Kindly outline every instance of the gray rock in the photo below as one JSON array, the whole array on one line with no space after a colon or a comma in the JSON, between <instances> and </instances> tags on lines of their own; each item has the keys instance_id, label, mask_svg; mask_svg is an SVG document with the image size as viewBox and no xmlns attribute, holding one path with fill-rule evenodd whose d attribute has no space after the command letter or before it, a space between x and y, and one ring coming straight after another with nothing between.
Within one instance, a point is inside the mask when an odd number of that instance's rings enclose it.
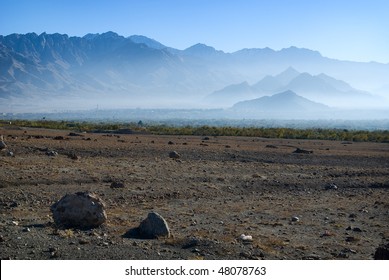
<instances>
[{"instance_id":1,"label":"gray rock","mask_svg":"<svg viewBox=\"0 0 389 280\"><path fill-rule=\"evenodd\" d=\"M175 151L171 151L169 154L169 157L175 159L176 159L180 158L180 154L179 153Z\"/></svg>"},{"instance_id":2,"label":"gray rock","mask_svg":"<svg viewBox=\"0 0 389 280\"><path fill-rule=\"evenodd\" d=\"M59 153L53 150L49 151L48 152L47 150L46 155L55 157L55 156L59 155L57 154Z\"/></svg>"},{"instance_id":3,"label":"gray rock","mask_svg":"<svg viewBox=\"0 0 389 280\"><path fill-rule=\"evenodd\" d=\"M336 184L332 183L330 184L325 186L325 189L328 190L337 190L338 188Z\"/></svg>"},{"instance_id":4,"label":"gray rock","mask_svg":"<svg viewBox=\"0 0 389 280\"><path fill-rule=\"evenodd\" d=\"M61 198L59 201L52 205L50 209L53 215L53 219L58 226L66 228L79 228L84 229L97 227L104 223L107 219L104 202L95 194L87 192L80 192L73 194L68 194Z\"/></svg>"},{"instance_id":5,"label":"gray rock","mask_svg":"<svg viewBox=\"0 0 389 280\"><path fill-rule=\"evenodd\" d=\"M294 215L291 219L292 222L298 222L300 220L299 217L295 216Z\"/></svg>"},{"instance_id":6,"label":"gray rock","mask_svg":"<svg viewBox=\"0 0 389 280\"><path fill-rule=\"evenodd\" d=\"M139 236L141 238L151 239L161 237L170 237L170 231L167 223L163 217L162 216L155 212L150 212L145 220L142 221L138 228Z\"/></svg>"},{"instance_id":7,"label":"gray rock","mask_svg":"<svg viewBox=\"0 0 389 280\"><path fill-rule=\"evenodd\" d=\"M311 154L314 152L312 151L306 150L298 148L296 148L296 150L292 153L298 153L307 154Z\"/></svg>"},{"instance_id":8,"label":"gray rock","mask_svg":"<svg viewBox=\"0 0 389 280\"><path fill-rule=\"evenodd\" d=\"M123 182L112 182L110 186L110 188L124 188L125 186Z\"/></svg>"}]
</instances>

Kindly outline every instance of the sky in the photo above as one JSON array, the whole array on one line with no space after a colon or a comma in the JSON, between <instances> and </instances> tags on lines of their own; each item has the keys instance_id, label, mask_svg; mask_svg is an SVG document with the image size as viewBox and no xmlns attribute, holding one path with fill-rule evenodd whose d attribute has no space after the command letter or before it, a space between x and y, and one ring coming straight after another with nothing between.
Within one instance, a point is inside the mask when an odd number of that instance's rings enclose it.
<instances>
[{"instance_id":1,"label":"sky","mask_svg":"<svg viewBox=\"0 0 389 280\"><path fill-rule=\"evenodd\" d=\"M262 48L269 47L275 50L295 46L319 51L323 56L343 60L389 63L389 1L384 0L236 0L0 0L0 35L8 35L14 33L59 33L74 36L82 36L88 33L101 33L113 31L125 37L136 34L152 38L170 47L185 49L197 43L202 43L227 52L233 52L245 48Z\"/></svg>"}]
</instances>

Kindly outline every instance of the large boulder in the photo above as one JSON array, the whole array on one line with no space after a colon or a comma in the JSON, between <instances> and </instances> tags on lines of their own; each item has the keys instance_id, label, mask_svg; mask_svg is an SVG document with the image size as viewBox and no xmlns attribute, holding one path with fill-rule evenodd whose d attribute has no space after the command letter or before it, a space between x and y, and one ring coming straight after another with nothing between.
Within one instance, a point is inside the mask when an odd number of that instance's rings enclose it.
<instances>
[{"instance_id":1,"label":"large boulder","mask_svg":"<svg viewBox=\"0 0 389 280\"><path fill-rule=\"evenodd\" d=\"M96 194L88 192L78 192L74 194L67 194L54 204L50 208L52 212L54 221L58 226L66 228L78 228L85 229L97 227L104 223L108 219L105 210L105 204Z\"/></svg>"},{"instance_id":2,"label":"large boulder","mask_svg":"<svg viewBox=\"0 0 389 280\"><path fill-rule=\"evenodd\" d=\"M145 220L142 221L138 228L139 239L140 238L151 239L161 237L170 237L170 231L167 223L163 217L157 213L155 212L150 212Z\"/></svg>"}]
</instances>

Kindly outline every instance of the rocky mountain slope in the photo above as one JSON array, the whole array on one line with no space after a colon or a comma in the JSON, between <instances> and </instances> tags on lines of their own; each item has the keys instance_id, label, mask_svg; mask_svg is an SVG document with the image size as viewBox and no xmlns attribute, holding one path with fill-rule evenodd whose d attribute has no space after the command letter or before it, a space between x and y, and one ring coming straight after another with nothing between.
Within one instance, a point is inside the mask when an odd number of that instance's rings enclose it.
<instances>
[{"instance_id":1,"label":"rocky mountain slope","mask_svg":"<svg viewBox=\"0 0 389 280\"><path fill-rule=\"evenodd\" d=\"M328 79L317 74L324 73L338 80L343 80L359 88L381 88L387 83L386 79L389 75L389 65L376 63L363 63L340 61L323 57L320 53L311 50L292 47L276 51L268 48L260 49L245 49L232 53L227 53L202 44L197 44L184 50L177 50L147 37L139 35L124 37L112 32L108 32L101 34L88 34L82 37L74 37L63 34L13 34L0 37L0 95L2 111L14 111L27 106L37 109L49 108L68 109L91 108L103 103L106 108L121 107L183 107L216 106L211 102L203 102L205 96L226 86L246 81L250 84L267 77L270 88L272 83L270 76L292 67L302 72L312 73L310 79L321 79L328 83ZM254 91L261 89L263 85L253 85ZM253 89L248 89L249 94Z\"/></svg>"}]
</instances>

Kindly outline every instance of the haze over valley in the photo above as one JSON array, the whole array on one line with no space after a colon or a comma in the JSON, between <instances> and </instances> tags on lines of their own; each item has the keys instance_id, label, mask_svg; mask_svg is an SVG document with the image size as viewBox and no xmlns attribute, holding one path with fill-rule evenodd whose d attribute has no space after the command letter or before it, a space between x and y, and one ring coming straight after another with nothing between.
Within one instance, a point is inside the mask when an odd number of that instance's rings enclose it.
<instances>
[{"instance_id":1,"label":"haze over valley","mask_svg":"<svg viewBox=\"0 0 389 280\"><path fill-rule=\"evenodd\" d=\"M337 114L342 118L340 112L350 112L349 116L355 116L357 110L371 110L373 118L389 118L389 96L387 80L389 73L389 65L375 62L368 63L345 61L325 57L316 51L292 46L279 50L264 48L243 49L229 54L200 43L182 50L171 47L144 36L137 35L125 37L113 32L99 34L88 34L82 37L70 37L65 34L39 34L31 33L0 36L0 113L41 112L56 112L99 109L221 109L219 117L242 118L246 117L259 118L293 118L296 114L288 115L288 112L299 111L300 117L315 118L330 118ZM306 102L303 107L296 106L296 97ZM285 92L293 93L293 102L290 98ZM248 102L251 104L248 109L242 106ZM258 104L265 100L267 105ZM315 110L318 105L322 110Z\"/></svg>"}]
</instances>

